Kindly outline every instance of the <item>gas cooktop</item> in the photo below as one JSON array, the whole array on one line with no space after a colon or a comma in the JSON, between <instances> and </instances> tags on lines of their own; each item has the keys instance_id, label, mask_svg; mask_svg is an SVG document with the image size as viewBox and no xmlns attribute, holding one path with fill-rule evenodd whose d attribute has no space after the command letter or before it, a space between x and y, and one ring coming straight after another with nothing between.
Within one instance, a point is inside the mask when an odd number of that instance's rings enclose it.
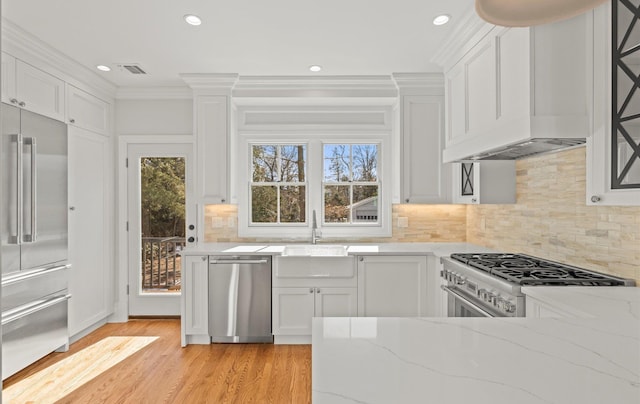
<instances>
[{"instance_id":1,"label":"gas cooktop","mask_svg":"<svg viewBox=\"0 0 640 404\"><path fill-rule=\"evenodd\" d=\"M584 269L548 260L522 254L496 253L468 254L462 253L453 253L451 258L509 282L525 286L541 285L546 286L560 285L565 286L632 286L636 284L633 280L626 279L591 271Z\"/></svg>"}]
</instances>

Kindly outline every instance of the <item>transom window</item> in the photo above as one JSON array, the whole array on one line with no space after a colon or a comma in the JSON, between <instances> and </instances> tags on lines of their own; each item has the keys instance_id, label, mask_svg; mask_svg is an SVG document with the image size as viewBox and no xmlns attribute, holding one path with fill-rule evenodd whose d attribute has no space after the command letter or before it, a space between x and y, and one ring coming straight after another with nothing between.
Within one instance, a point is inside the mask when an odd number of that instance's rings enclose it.
<instances>
[{"instance_id":1,"label":"transom window","mask_svg":"<svg viewBox=\"0 0 640 404\"><path fill-rule=\"evenodd\" d=\"M307 198L306 144L255 144L251 146L252 169L250 189L251 209L251 224L275 224L282 223L293 224L306 222Z\"/></svg>"},{"instance_id":2,"label":"transom window","mask_svg":"<svg viewBox=\"0 0 640 404\"><path fill-rule=\"evenodd\" d=\"M346 224L379 223L380 207L378 200L380 185L377 171L379 146L375 144L323 144L323 184L324 224Z\"/></svg>"}]
</instances>

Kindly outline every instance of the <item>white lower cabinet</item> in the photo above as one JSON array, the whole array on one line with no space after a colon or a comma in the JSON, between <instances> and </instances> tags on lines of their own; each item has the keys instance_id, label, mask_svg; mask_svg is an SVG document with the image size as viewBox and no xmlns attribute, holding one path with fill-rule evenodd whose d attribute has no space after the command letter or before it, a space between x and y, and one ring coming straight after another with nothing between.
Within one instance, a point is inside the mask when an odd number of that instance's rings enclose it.
<instances>
[{"instance_id":1,"label":"white lower cabinet","mask_svg":"<svg viewBox=\"0 0 640 404\"><path fill-rule=\"evenodd\" d=\"M358 316L373 317L404 317L429 316L427 256L360 256L357 263L358 267Z\"/></svg>"},{"instance_id":2,"label":"white lower cabinet","mask_svg":"<svg viewBox=\"0 0 640 404\"><path fill-rule=\"evenodd\" d=\"M569 318L574 316L569 313L546 303L542 301L527 296L526 301L526 317L531 318Z\"/></svg>"},{"instance_id":3,"label":"white lower cabinet","mask_svg":"<svg viewBox=\"0 0 640 404\"><path fill-rule=\"evenodd\" d=\"M274 313L272 326L274 335L310 336L312 332L311 326L313 317L351 317L357 315L357 288L304 287L298 288L284 287L286 288L273 288L273 301L272 308Z\"/></svg>"},{"instance_id":4,"label":"white lower cabinet","mask_svg":"<svg viewBox=\"0 0 640 404\"><path fill-rule=\"evenodd\" d=\"M355 257L286 257L276 256L274 259L272 291L272 330L275 343L310 343L312 331L312 317L357 317L358 292L355 265Z\"/></svg>"},{"instance_id":5,"label":"white lower cabinet","mask_svg":"<svg viewBox=\"0 0 640 404\"><path fill-rule=\"evenodd\" d=\"M185 256L182 268L182 276L183 288L181 296L183 300L181 317L182 325L182 346L189 344L206 344L210 343L210 338L208 328L208 256Z\"/></svg>"}]
</instances>

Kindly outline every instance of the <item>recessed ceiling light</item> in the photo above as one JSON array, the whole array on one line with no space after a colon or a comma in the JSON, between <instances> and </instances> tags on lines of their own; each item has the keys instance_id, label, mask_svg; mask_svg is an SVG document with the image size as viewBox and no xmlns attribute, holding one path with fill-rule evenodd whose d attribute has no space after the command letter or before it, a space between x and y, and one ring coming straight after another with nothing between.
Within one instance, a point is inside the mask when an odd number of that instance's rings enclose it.
<instances>
[{"instance_id":1,"label":"recessed ceiling light","mask_svg":"<svg viewBox=\"0 0 640 404\"><path fill-rule=\"evenodd\" d=\"M322 70L322 66L318 65L312 65L308 67L311 72L320 72Z\"/></svg>"},{"instance_id":2,"label":"recessed ceiling light","mask_svg":"<svg viewBox=\"0 0 640 404\"><path fill-rule=\"evenodd\" d=\"M96 68L101 71L107 72L111 70L112 69L108 66L104 65L97 65Z\"/></svg>"},{"instance_id":3,"label":"recessed ceiling light","mask_svg":"<svg viewBox=\"0 0 640 404\"><path fill-rule=\"evenodd\" d=\"M449 21L451 17L450 16L446 14L442 14L435 17L433 21L433 24L437 26L443 25L449 22Z\"/></svg>"},{"instance_id":4,"label":"recessed ceiling light","mask_svg":"<svg viewBox=\"0 0 640 404\"><path fill-rule=\"evenodd\" d=\"M192 14L188 14L184 16L185 21L189 24L195 26L201 25L202 21L201 20L198 16Z\"/></svg>"}]
</instances>

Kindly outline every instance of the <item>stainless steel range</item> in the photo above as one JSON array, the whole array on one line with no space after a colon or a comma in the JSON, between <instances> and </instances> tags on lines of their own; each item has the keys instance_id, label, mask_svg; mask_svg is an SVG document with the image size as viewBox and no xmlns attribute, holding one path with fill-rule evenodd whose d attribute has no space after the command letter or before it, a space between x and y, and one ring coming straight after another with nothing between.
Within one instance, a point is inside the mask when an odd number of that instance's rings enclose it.
<instances>
[{"instance_id":1,"label":"stainless steel range","mask_svg":"<svg viewBox=\"0 0 640 404\"><path fill-rule=\"evenodd\" d=\"M473 254L454 253L450 258L442 258L443 268L441 275L448 283L441 288L448 293L448 317L525 317L525 296L521 291L521 286L635 286L635 281L595 272L580 268L522 254L491 253Z\"/></svg>"}]
</instances>

